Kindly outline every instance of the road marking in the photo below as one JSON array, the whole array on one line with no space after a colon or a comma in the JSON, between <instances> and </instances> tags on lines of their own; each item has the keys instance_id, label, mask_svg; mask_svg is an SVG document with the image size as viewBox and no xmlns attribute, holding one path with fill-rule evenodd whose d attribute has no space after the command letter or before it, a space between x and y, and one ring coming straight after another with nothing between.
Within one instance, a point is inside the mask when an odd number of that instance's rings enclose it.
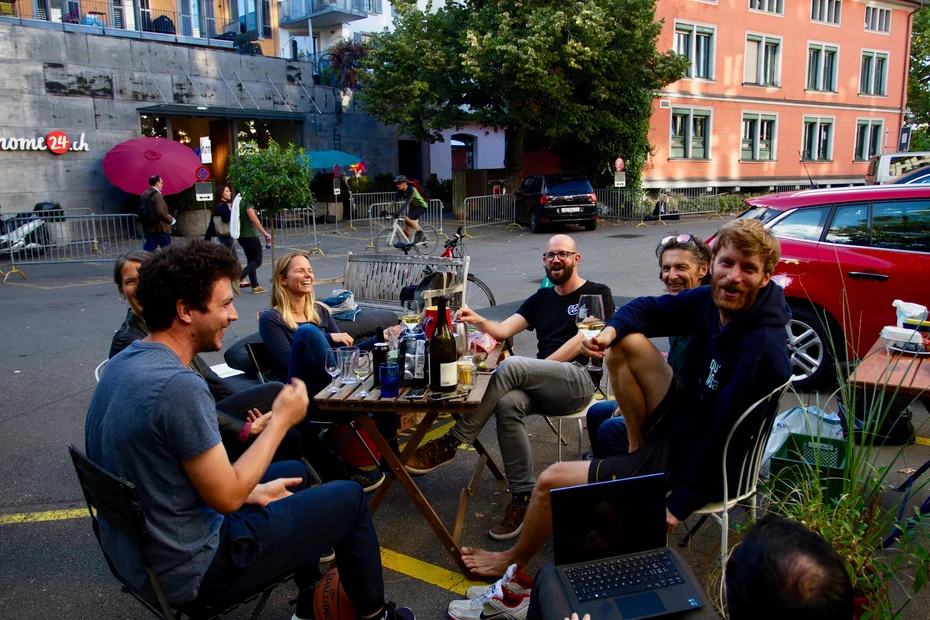
<instances>
[{"instance_id":1,"label":"road marking","mask_svg":"<svg viewBox=\"0 0 930 620\"><path fill-rule=\"evenodd\" d=\"M930 438L922 437L916 437L916 443L920 445L926 446L930 446Z\"/></svg>"},{"instance_id":2,"label":"road marking","mask_svg":"<svg viewBox=\"0 0 930 620\"><path fill-rule=\"evenodd\" d=\"M90 516L86 508L80 509L70 509L0 515L0 525L55 521L86 517Z\"/></svg>"},{"instance_id":3,"label":"road marking","mask_svg":"<svg viewBox=\"0 0 930 620\"><path fill-rule=\"evenodd\" d=\"M483 582L471 581L460 574L446 569L385 548L380 548L383 567L463 596L470 586L481 585L487 585ZM89 517L87 508L82 508L0 515L0 525L18 524L57 521Z\"/></svg>"},{"instance_id":4,"label":"road marking","mask_svg":"<svg viewBox=\"0 0 930 620\"><path fill-rule=\"evenodd\" d=\"M53 286L47 286L34 284L25 282L11 281L7 283L8 285L32 288L43 290L55 290L96 285L112 283L112 279L103 279L99 280L89 280L84 282Z\"/></svg>"}]
</instances>

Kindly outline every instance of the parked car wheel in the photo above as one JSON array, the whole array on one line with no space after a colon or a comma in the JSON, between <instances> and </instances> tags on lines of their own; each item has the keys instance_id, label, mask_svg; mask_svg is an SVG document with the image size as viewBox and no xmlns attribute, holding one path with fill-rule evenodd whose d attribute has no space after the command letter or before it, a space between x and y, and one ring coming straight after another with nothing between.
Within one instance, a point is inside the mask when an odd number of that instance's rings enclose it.
<instances>
[{"instance_id":1,"label":"parked car wheel","mask_svg":"<svg viewBox=\"0 0 930 620\"><path fill-rule=\"evenodd\" d=\"M585 222L584 225L585 230L590 231L594 231L597 227L597 220L590 220L592 221Z\"/></svg>"},{"instance_id":2,"label":"parked car wheel","mask_svg":"<svg viewBox=\"0 0 930 620\"><path fill-rule=\"evenodd\" d=\"M793 306L791 319L786 326L789 352L792 368L793 387L800 391L810 391L824 384L831 378L835 378L834 348L841 351L845 345L832 340L833 336L826 323L826 318L808 308Z\"/></svg>"},{"instance_id":3,"label":"parked car wheel","mask_svg":"<svg viewBox=\"0 0 930 620\"><path fill-rule=\"evenodd\" d=\"M531 214L529 226L532 233L538 234L543 232L543 227L539 220L539 215L534 210Z\"/></svg>"}]
</instances>

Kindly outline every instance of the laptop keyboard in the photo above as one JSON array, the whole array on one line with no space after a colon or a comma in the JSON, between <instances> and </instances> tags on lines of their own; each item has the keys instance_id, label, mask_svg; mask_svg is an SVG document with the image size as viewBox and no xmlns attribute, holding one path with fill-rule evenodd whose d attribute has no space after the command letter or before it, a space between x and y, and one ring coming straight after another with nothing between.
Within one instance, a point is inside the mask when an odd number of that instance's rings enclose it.
<instances>
[{"instance_id":1,"label":"laptop keyboard","mask_svg":"<svg viewBox=\"0 0 930 620\"><path fill-rule=\"evenodd\" d=\"M643 555L606 560L593 564L565 569L565 573L579 601L584 602L632 594L643 591L667 587L684 583L683 579L668 553L663 550Z\"/></svg>"}]
</instances>

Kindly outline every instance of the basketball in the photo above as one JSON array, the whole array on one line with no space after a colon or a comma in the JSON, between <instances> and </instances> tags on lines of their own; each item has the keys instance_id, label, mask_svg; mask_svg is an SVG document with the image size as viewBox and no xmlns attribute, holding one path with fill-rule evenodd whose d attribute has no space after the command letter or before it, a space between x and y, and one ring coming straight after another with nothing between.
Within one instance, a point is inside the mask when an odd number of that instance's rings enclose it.
<instances>
[{"instance_id":1,"label":"basketball","mask_svg":"<svg viewBox=\"0 0 930 620\"><path fill-rule=\"evenodd\" d=\"M341 586L338 569L333 568L322 577L315 590L313 608L315 620L358 620L358 615L355 607Z\"/></svg>"}]
</instances>

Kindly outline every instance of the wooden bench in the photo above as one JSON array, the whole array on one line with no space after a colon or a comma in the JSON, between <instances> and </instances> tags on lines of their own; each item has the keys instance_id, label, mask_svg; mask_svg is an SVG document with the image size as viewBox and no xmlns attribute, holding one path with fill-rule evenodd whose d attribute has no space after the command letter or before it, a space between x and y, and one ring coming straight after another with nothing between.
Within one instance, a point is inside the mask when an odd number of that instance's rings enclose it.
<instances>
[{"instance_id":1,"label":"wooden bench","mask_svg":"<svg viewBox=\"0 0 930 620\"><path fill-rule=\"evenodd\" d=\"M352 291L356 302L363 307L393 310L401 309L400 294L405 286L418 285L424 276L424 269L431 268L434 272L443 274L444 283L442 288L423 291L425 301L441 295L451 295L450 305L460 307L464 299L470 257L452 259L428 256L376 255L356 254L349 252L347 258L343 276L315 280L315 285L342 284L345 289Z\"/></svg>"}]
</instances>

